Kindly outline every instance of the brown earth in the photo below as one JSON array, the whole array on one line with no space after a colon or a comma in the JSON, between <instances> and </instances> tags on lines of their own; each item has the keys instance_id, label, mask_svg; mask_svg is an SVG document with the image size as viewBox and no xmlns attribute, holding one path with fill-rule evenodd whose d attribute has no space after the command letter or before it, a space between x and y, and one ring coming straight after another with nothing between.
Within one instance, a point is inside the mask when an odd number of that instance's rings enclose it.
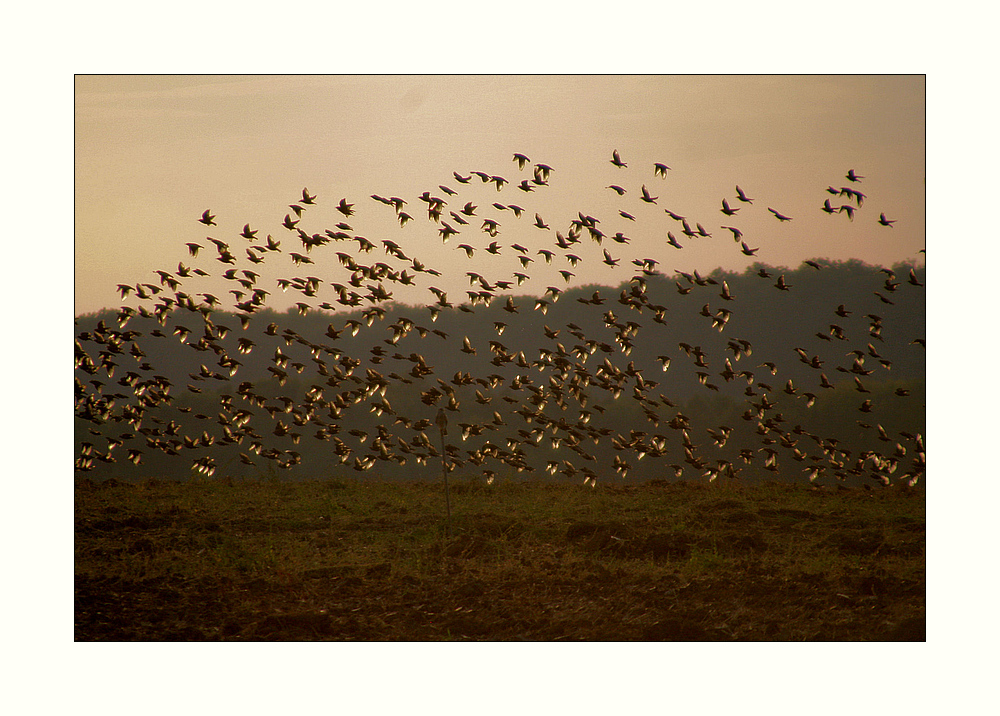
<instances>
[{"instance_id":1,"label":"brown earth","mask_svg":"<svg viewBox=\"0 0 1000 716\"><path fill-rule=\"evenodd\" d=\"M451 537L445 534L441 486L321 482L236 484L96 484L83 480L76 487L75 639L79 641L104 640L679 640L684 641L925 640L924 492L816 490L795 486L731 487L685 483L590 488L566 485L453 485Z\"/></svg>"}]
</instances>

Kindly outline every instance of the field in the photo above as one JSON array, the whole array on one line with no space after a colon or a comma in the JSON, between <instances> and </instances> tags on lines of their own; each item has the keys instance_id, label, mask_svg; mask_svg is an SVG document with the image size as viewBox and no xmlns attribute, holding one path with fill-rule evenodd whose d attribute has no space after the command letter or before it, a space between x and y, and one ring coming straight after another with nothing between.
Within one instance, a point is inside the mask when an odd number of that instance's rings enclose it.
<instances>
[{"instance_id":1,"label":"field","mask_svg":"<svg viewBox=\"0 0 1000 716\"><path fill-rule=\"evenodd\" d=\"M890 641L925 640L925 502L923 489L853 490L773 483L746 485L669 482L601 484L595 489L578 485L508 482L489 486L453 478L449 537L442 484L365 481L150 481L139 484L78 480L75 489L75 640L238 640L475 640Z\"/></svg>"}]
</instances>

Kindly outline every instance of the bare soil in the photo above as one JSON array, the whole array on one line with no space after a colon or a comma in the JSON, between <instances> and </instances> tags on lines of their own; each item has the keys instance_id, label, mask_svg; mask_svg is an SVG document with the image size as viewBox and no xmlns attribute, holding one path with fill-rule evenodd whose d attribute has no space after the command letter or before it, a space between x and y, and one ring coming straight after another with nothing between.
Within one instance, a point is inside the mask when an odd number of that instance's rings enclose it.
<instances>
[{"instance_id":1,"label":"bare soil","mask_svg":"<svg viewBox=\"0 0 1000 716\"><path fill-rule=\"evenodd\" d=\"M94 483L83 479L76 486L75 638L79 641L282 640L452 640L904 641L925 639L925 503L923 490L854 491L783 485L736 487L683 483L582 487L575 485L453 485L451 536L445 526L442 487L434 484L296 483Z\"/></svg>"}]
</instances>

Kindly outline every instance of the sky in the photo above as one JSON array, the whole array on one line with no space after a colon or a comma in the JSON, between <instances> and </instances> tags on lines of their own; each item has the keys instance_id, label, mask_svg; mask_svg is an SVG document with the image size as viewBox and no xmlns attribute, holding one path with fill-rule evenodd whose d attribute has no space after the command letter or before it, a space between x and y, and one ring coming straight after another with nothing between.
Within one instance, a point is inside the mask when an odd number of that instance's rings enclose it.
<instances>
[{"instance_id":1,"label":"sky","mask_svg":"<svg viewBox=\"0 0 1000 716\"><path fill-rule=\"evenodd\" d=\"M807 258L858 259L878 265L922 260L925 243L925 78L920 75L868 76L768 75L421 75L165 76L79 75L75 77L75 313L121 306L118 284L159 283L155 270L176 271L179 261L214 274L184 289L224 295L229 288L206 237L227 241L239 256L250 243L238 236L245 223L284 242L286 252L299 241L280 224L304 186L319 197L299 227L320 234L345 218L333 209L342 197L356 206L350 229L372 240L390 239L445 275L433 283L457 297L469 287L465 273L487 258L496 279L521 270L513 249L469 258L458 244L484 249L492 240L479 226L487 215L501 220L499 243L524 245L535 258L581 213L598 218L609 237L620 231L632 240L629 245L590 245L568 283L556 272L566 264L535 262L518 292L540 295L548 285L616 284L629 276L602 263L600 248L611 248L624 266L634 257L660 260L659 270L742 270L755 261L794 268ZM297 299L273 290L278 278L298 275L286 254L251 268L245 259L235 266L261 272L258 284L273 291L267 305L283 311ZM445 245L419 197L426 190L449 201L443 219L462 231ZM825 192L846 185L864 192L866 202L854 221L820 211L828 197L835 207L852 200ZM533 175L531 165L519 172L514 152L553 168L548 185L528 194L516 186ZM371 194L403 197L414 222L400 228L391 209L369 198ZM714 236L687 241L665 208L703 225ZM412 290L399 286L393 298L416 305L435 300L420 281ZM333 250L317 250L311 271L330 277L338 270ZM465 186L453 180L479 170L509 180L500 192L476 178ZM474 221L462 228L446 215L471 200L480 208ZM735 226L758 255L747 258L724 226ZM491 207L494 201L526 208L520 221ZM208 246L196 260L188 256L187 241ZM196 221L208 208L219 226L206 227ZM741 212L729 218L720 211L723 197ZM670 166L666 178L654 177L654 161ZM639 200L643 185L658 199L655 205ZM552 229L545 232L531 225L537 212ZM681 239L682 251L667 245L667 230ZM629 168L617 168L609 161L616 149ZM793 218L783 224L767 212L767 206ZM896 222L890 229L876 223L881 211ZM737 201L736 185L755 201L753 205ZM846 180L850 168L865 178L858 184ZM627 189L624 197L607 188L612 183ZM459 192L455 197L444 194L441 185Z\"/></svg>"}]
</instances>

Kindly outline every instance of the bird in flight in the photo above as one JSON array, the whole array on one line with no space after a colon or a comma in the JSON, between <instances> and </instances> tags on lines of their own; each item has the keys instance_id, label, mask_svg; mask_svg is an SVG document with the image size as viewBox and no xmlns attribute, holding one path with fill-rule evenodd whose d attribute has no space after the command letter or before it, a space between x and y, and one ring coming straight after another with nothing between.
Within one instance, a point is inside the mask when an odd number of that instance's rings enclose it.
<instances>
[{"instance_id":1,"label":"bird in flight","mask_svg":"<svg viewBox=\"0 0 1000 716\"><path fill-rule=\"evenodd\" d=\"M347 204L346 198L342 198L336 208L339 211L346 216L351 216L354 212L352 207L355 205L351 204Z\"/></svg>"},{"instance_id":2,"label":"bird in flight","mask_svg":"<svg viewBox=\"0 0 1000 716\"><path fill-rule=\"evenodd\" d=\"M736 187L736 191L738 195L739 200L746 203L753 203L753 200L747 196L738 184Z\"/></svg>"},{"instance_id":3,"label":"bird in flight","mask_svg":"<svg viewBox=\"0 0 1000 716\"><path fill-rule=\"evenodd\" d=\"M206 209L199 220L202 223L206 225L216 225L214 221L215 216L210 213L210 210Z\"/></svg>"},{"instance_id":4,"label":"bird in flight","mask_svg":"<svg viewBox=\"0 0 1000 716\"><path fill-rule=\"evenodd\" d=\"M775 215L778 220L783 222L792 220L791 218L781 214L772 208L768 207L768 211Z\"/></svg>"},{"instance_id":5,"label":"bird in flight","mask_svg":"<svg viewBox=\"0 0 1000 716\"><path fill-rule=\"evenodd\" d=\"M660 176L664 178L666 177L666 171L671 169L670 167L662 163L654 163L654 176Z\"/></svg>"},{"instance_id":6,"label":"bird in flight","mask_svg":"<svg viewBox=\"0 0 1000 716\"><path fill-rule=\"evenodd\" d=\"M513 156L513 161L516 161L518 164L518 169L522 171L526 164L530 162L529 158L523 154L515 153Z\"/></svg>"},{"instance_id":7,"label":"bird in flight","mask_svg":"<svg viewBox=\"0 0 1000 716\"><path fill-rule=\"evenodd\" d=\"M450 236L460 233L446 222L442 222L442 228L438 230L442 237L443 242L447 242Z\"/></svg>"},{"instance_id":8,"label":"bird in flight","mask_svg":"<svg viewBox=\"0 0 1000 716\"><path fill-rule=\"evenodd\" d=\"M850 169L846 177L849 180L853 182L860 182L860 180L865 178L865 177L857 175L853 169Z\"/></svg>"},{"instance_id":9,"label":"bird in flight","mask_svg":"<svg viewBox=\"0 0 1000 716\"><path fill-rule=\"evenodd\" d=\"M896 220L891 220L887 219L884 213L880 213L880 217L878 221L880 225L891 227Z\"/></svg>"},{"instance_id":10,"label":"bird in flight","mask_svg":"<svg viewBox=\"0 0 1000 716\"><path fill-rule=\"evenodd\" d=\"M842 187L840 191L840 196L846 196L850 199L854 199L857 203L858 208L862 207L866 195L861 192L853 190L848 187Z\"/></svg>"},{"instance_id":11,"label":"bird in flight","mask_svg":"<svg viewBox=\"0 0 1000 716\"><path fill-rule=\"evenodd\" d=\"M540 178L545 181L547 181L549 177L550 173L554 169L550 166L542 163L535 164L534 172L536 179Z\"/></svg>"},{"instance_id":12,"label":"bird in flight","mask_svg":"<svg viewBox=\"0 0 1000 716\"><path fill-rule=\"evenodd\" d=\"M613 150L613 158L609 161L617 167L622 168L627 167L627 164L622 161L619 154L617 150Z\"/></svg>"},{"instance_id":13,"label":"bird in flight","mask_svg":"<svg viewBox=\"0 0 1000 716\"><path fill-rule=\"evenodd\" d=\"M743 234L741 230L735 227L727 226L720 227L726 229L732 232L734 237L734 241L738 241L742 238Z\"/></svg>"},{"instance_id":14,"label":"bird in flight","mask_svg":"<svg viewBox=\"0 0 1000 716\"><path fill-rule=\"evenodd\" d=\"M723 209L719 210L727 216L732 216L736 214L739 210L739 208L733 209L729 206L727 200L724 198L722 201L722 208Z\"/></svg>"}]
</instances>

